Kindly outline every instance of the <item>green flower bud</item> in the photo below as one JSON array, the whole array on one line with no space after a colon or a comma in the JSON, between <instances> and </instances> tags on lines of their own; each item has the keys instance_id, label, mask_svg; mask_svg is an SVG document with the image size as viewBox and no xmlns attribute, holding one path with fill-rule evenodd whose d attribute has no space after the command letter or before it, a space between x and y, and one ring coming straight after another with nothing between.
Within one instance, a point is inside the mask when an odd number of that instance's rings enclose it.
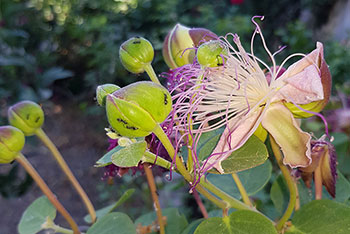
<instances>
[{"instance_id":1,"label":"green flower bud","mask_svg":"<svg viewBox=\"0 0 350 234\"><path fill-rule=\"evenodd\" d=\"M140 37L133 37L123 43L120 47L119 53L120 59L123 65L129 72L137 74L145 72L145 67L151 63L154 57L154 50L152 45L149 41L144 38Z\"/></svg>"},{"instance_id":2,"label":"green flower bud","mask_svg":"<svg viewBox=\"0 0 350 234\"><path fill-rule=\"evenodd\" d=\"M0 163L9 163L13 161L17 156L18 154L22 149L24 145L25 141L25 137L22 131L12 126L3 126L1 127L0 128Z\"/></svg>"},{"instance_id":3,"label":"green flower bud","mask_svg":"<svg viewBox=\"0 0 350 234\"><path fill-rule=\"evenodd\" d=\"M168 66L172 69L188 64L193 63L195 55L195 50L185 50L189 48L197 47L202 43L219 38L214 33L206 29L202 28L189 28L184 26L178 23L168 34L164 40L162 53L165 61Z\"/></svg>"},{"instance_id":4,"label":"green flower bud","mask_svg":"<svg viewBox=\"0 0 350 234\"><path fill-rule=\"evenodd\" d=\"M105 84L97 87L96 92L96 97L97 101L100 106L105 106L106 100L107 95L112 93L120 89L120 87L116 85L112 84Z\"/></svg>"},{"instance_id":5,"label":"green flower bud","mask_svg":"<svg viewBox=\"0 0 350 234\"><path fill-rule=\"evenodd\" d=\"M44 113L41 107L37 104L31 101L22 101L18 103L17 103L9 108L8 111L8 119L11 125L21 130L26 136L30 136L35 134L35 131L41 127L44 121Z\"/></svg>"},{"instance_id":6,"label":"green flower bud","mask_svg":"<svg viewBox=\"0 0 350 234\"><path fill-rule=\"evenodd\" d=\"M228 55L228 50L220 41L216 40L214 41L210 41L203 44L198 48L197 53L197 59L200 65L204 67L216 67L224 64L223 58L224 60L226 55Z\"/></svg>"},{"instance_id":7,"label":"green flower bud","mask_svg":"<svg viewBox=\"0 0 350 234\"><path fill-rule=\"evenodd\" d=\"M165 120L169 114L172 108L172 103L170 94L163 86L150 82L137 82L127 86L118 90L112 94L108 94L106 101L106 108L108 120L113 129L117 131L120 135L128 137L140 137L149 135L157 125Z\"/></svg>"}]
</instances>

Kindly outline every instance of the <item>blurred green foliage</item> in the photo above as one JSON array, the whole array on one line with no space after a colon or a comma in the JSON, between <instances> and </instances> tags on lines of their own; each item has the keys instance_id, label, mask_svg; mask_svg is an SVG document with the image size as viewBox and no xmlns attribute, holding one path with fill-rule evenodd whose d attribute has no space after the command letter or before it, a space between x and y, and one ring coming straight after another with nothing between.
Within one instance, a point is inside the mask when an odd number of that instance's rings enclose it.
<instances>
[{"instance_id":1,"label":"blurred green foliage","mask_svg":"<svg viewBox=\"0 0 350 234\"><path fill-rule=\"evenodd\" d=\"M129 74L120 64L118 54L120 44L129 38L136 35L145 37L151 41L156 51L154 66L157 73L165 72L167 68L161 57L162 42L167 33L177 22L194 27L205 27L222 36L229 32L238 33L242 39L249 41L254 28L250 18L254 15L265 15L266 19L261 24L265 36L272 51L277 50L280 45L289 45L280 55L281 59L289 53L297 51L306 53L314 48L316 39L305 23L298 20L302 11L307 10L315 14L315 19L326 18L330 12L324 9L333 5L334 1L317 1L305 0L291 1L283 0L277 5L271 0L247 0L241 5L236 5L227 0L211 1L203 0L186 1L160 0L99 0L1 0L0 7L0 99L2 103L7 102L12 103L20 99L30 99L36 101L51 99L53 91L60 97L82 100L91 99L96 85L104 83L116 83L122 86L140 79L147 79L143 75L137 76ZM334 74L336 82L347 79L345 70L349 63L350 53L348 49L336 42L330 42L326 54L330 57L328 61ZM323 23L315 20L315 26ZM57 80L71 77L61 81Z\"/></svg>"}]
</instances>

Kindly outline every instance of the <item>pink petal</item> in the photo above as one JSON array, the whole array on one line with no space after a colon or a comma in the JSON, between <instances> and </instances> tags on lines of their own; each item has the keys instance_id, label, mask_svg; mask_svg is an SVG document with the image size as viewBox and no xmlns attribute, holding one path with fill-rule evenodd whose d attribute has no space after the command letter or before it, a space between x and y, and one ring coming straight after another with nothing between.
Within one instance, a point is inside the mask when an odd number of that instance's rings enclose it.
<instances>
[{"instance_id":1,"label":"pink petal","mask_svg":"<svg viewBox=\"0 0 350 234\"><path fill-rule=\"evenodd\" d=\"M257 129L261 121L262 113L262 109L254 112L247 116L241 117L245 119L238 120L238 126L237 123L237 119L234 119L234 121L229 121L216 147L213 151L211 156L206 163L204 170L207 170L212 168L216 168L220 173L224 172L221 166L221 162L231 155L231 153L241 147Z\"/></svg>"},{"instance_id":2,"label":"pink petal","mask_svg":"<svg viewBox=\"0 0 350 234\"><path fill-rule=\"evenodd\" d=\"M322 43L318 42L317 44L317 48L305 57L290 66L276 82L277 85L282 87L279 92L275 99L278 100L285 100L289 102L293 101L298 104L307 104L311 102L321 100L325 97L323 83L321 77L321 67L324 62L323 51L323 47Z\"/></svg>"}]
</instances>

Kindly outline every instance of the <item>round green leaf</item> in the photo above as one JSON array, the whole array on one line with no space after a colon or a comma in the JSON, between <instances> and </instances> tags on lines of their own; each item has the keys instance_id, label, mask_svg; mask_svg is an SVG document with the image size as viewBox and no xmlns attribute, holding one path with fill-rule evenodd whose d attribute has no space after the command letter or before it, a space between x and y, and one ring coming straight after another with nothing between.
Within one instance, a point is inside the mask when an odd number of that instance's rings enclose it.
<instances>
[{"instance_id":1,"label":"round green leaf","mask_svg":"<svg viewBox=\"0 0 350 234\"><path fill-rule=\"evenodd\" d=\"M260 139L253 134L248 140L242 147L235 151L227 158L220 163L224 171L224 174L232 174L232 173L244 170L255 167L263 163L267 160L268 156L268 152L266 147L264 143Z\"/></svg>"},{"instance_id":2,"label":"round green leaf","mask_svg":"<svg viewBox=\"0 0 350 234\"><path fill-rule=\"evenodd\" d=\"M198 226L203 220L204 219L200 219L193 221L193 222L186 227L186 229L180 234L194 234L195 231Z\"/></svg>"},{"instance_id":3,"label":"round green leaf","mask_svg":"<svg viewBox=\"0 0 350 234\"><path fill-rule=\"evenodd\" d=\"M295 233L302 234L327 234L331 233L338 234L346 234L350 233L350 209L348 206L329 200L315 200L303 206L300 210L296 212L292 219L293 226L285 233L290 234Z\"/></svg>"},{"instance_id":4,"label":"round green leaf","mask_svg":"<svg viewBox=\"0 0 350 234\"><path fill-rule=\"evenodd\" d=\"M144 141L140 141L142 142L137 142L129 145L112 154L111 159L112 159L112 163L120 167L133 167L138 165L147 148L147 143Z\"/></svg>"},{"instance_id":5,"label":"round green leaf","mask_svg":"<svg viewBox=\"0 0 350 234\"><path fill-rule=\"evenodd\" d=\"M168 208L166 209L162 209L162 215L167 217L166 225L165 228L165 232L171 234L179 234L187 227L188 223L185 216L179 213L179 211L175 208ZM145 214L140 217L135 221L135 225L138 226L138 225L147 226L154 224L154 223L157 219L156 213L155 212L151 212L146 214Z\"/></svg>"},{"instance_id":6,"label":"round green leaf","mask_svg":"<svg viewBox=\"0 0 350 234\"><path fill-rule=\"evenodd\" d=\"M235 211L230 215L223 218L216 217L207 219L202 222L197 228L194 233L197 234L219 233L226 234L250 234L254 233L265 234L277 234L277 232L272 223L272 222L262 215L252 211L242 210L240 211Z\"/></svg>"},{"instance_id":7,"label":"round green leaf","mask_svg":"<svg viewBox=\"0 0 350 234\"><path fill-rule=\"evenodd\" d=\"M265 163L256 167L243 171L237 173L239 178L246 190L249 195L253 195L260 190L266 185L269 180L271 176L272 168L270 161L266 161ZM231 175L227 174L220 175L222 174L208 174L207 179L213 184L227 193L236 198L240 199L241 197L240 193Z\"/></svg>"},{"instance_id":8,"label":"round green leaf","mask_svg":"<svg viewBox=\"0 0 350 234\"><path fill-rule=\"evenodd\" d=\"M20 222L18 226L18 232L21 234L31 234L36 233L42 230L42 226L46 221L48 217L52 220L54 220L56 216L56 210L54 206L53 206L46 196L42 196L34 201L24 212L21 218Z\"/></svg>"},{"instance_id":9,"label":"round green leaf","mask_svg":"<svg viewBox=\"0 0 350 234\"><path fill-rule=\"evenodd\" d=\"M122 147L121 146L117 146L108 152L97 161L95 166L98 167L104 167L108 165L112 164L112 158L111 158L113 154L122 149Z\"/></svg>"},{"instance_id":10,"label":"round green leaf","mask_svg":"<svg viewBox=\"0 0 350 234\"><path fill-rule=\"evenodd\" d=\"M106 215L100 219L88 229L87 234L136 234L136 229L132 221L126 214L119 212L114 212Z\"/></svg>"}]
</instances>

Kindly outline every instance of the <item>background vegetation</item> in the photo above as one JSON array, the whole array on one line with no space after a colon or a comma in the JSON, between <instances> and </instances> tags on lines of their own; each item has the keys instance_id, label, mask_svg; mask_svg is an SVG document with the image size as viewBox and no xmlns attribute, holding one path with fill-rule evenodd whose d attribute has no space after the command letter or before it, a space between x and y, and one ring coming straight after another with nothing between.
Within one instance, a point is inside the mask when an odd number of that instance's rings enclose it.
<instances>
[{"instance_id":1,"label":"background vegetation","mask_svg":"<svg viewBox=\"0 0 350 234\"><path fill-rule=\"evenodd\" d=\"M157 73L166 72L167 68L162 58L161 51L163 40L170 29L178 22L191 27L206 27L220 36L230 32L239 34L244 44L248 45L254 28L250 18L255 15L265 15L265 19L261 24L268 45L274 52L281 44L288 47L278 56L281 60L291 53L296 52L307 53L315 47L316 40L325 43L325 56L333 76L333 97L325 113L329 119L331 129L339 135L336 142L338 153L341 152L339 167L348 179L350 175L349 135L350 131L349 125L340 126L338 119L342 111L349 117L350 73L350 40L334 41L332 35L324 35L321 29L329 20L331 10L338 1L328 0L299 0L293 1L281 0L277 2L273 0L219 0L215 1L201 0L99 0L0 0L0 125L7 124L6 111L8 106L20 100L27 99L39 102L48 108L47 114L52 118L45 126L52 129L56 124L54 120L57 106L62 106L61 114L65 115L65 108L69 109L66 115L81 119L83 125L96 133L96 138L104 138L103 128L106 124L102 110L97 108L94 101L95 86L105 83L114 83L120 86L139 80L147 79L144 75L137 76L128 73L121 65L118 56L119 45L132 36L142 36L152 41L156 54L153 65ZM29 177L18 176L18 167L0 169L0 196L7 198L22 196L31 185ZM104 182L96 185L97 196L103 204L111 195ZM95 156L90 155L90 163L84 167L93 167L92 162L100 157L107 145L102 143L96 146ZM315 119L304 124L311 130L321 132L319 120ZM131 178L118 179L119 189L124 189L130 185ZM138 189L147 194L143 181L137 178ZM67 138L74 137L74 133L56 130L56 134L67 134ZM100 177L104 173L99 169L95 169L93 176ZM172 191L177 186L165 184L165 191ZM94 138L86 140L90 147L94 147ZM179 197L179 202L185 205L190 200ZM141 212L135 208L130 212ZM69 124L63 119L62 124Z\"/></svg>"}]
</instances>

